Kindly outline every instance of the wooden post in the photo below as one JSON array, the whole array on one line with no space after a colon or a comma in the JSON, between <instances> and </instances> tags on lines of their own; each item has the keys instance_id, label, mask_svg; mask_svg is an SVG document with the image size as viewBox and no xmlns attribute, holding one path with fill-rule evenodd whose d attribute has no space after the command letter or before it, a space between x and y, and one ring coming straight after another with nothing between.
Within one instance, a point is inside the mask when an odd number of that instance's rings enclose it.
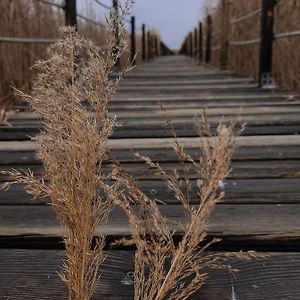
<instances>
[{"instance_id":1,"label":"wooden post","mask_svg":"<svg viewBox=\"0 0 300 300\"><path fill-rule=\"evenodd\" d=\"M207 17L207 21L206 44L205 62L207 64L209 64L211 60L211 47L212 29L212 18L209 14Z\"/></svg>"},{"instance_id":2,"label":"wooden post","mask_svg":"<svg viewBox=\"0 0 300 300\"><path fill-rule=\"evenodd\" d=\"M64 6L65 12L65 22L66 26L74 26L77 30L77 19L76 4L76 0L66 0L65 3L65 8Z\"/></svg>"},{"instance_id":3,"label":"wooden post","mask_svg":"<svg viewBox=\"0 0 300 300\"><path fill-rule=\"evenodd\" d=\"M190 54L190 45L189 40L190 36L188 34L186 38L186 42L187 56L191 55Z\"/></svg>"},{"instance_id":4,"label":"wooden post","mask_svg":"<svg viewBox=\"0 0 300 300\"><path fill-rule=\"evenodd\" d=\"M194 30L194 50L193 55L195 59L197 59L198 53L198 31L196 27Z\"/></svg>"},{"instance_id":5,"label":"wooden post","mask_svg":"<svg viewBox=\"0 0 300 300\"><path fill-rule=\"evenodd\" d=\"M118 56L119 54L120 39L119 36L119 21L118 23L119 15L119 0L112 0L113 12L115 15L114 32L115 37L115 41L116 47L114 47L113 52L115 56ZM116 67L120 68L120 59L119 57L116 63Z\"/></svg>"},{"instance_id":6,"label":"wooden post","mask_svg":"<svg viewBox=\"0 0 300 300\"><path fill-rule=\"evenodd\" d=\"M154 32L152 42L152 49L153 57L154 59L157 55L156 48L156 35Z\"/></svg>"},{"instance_id":7,"label":"wooden post","mask_svg":"<svg viewBox=\"0 0 300 300\"><path fill-rule=\"evenodd\" d=\"M199 63L201 64L203 61L203 29L202 24L203 23L199 22L199 27L198 31L199 35L198 40L198 46L199 50L198 55Z\"/></svg>"},{"instance_id":8,"label":"wooden post","mask_svg":"<svg viewBox=\"0 0 300 300\"><path fill-rule=\"evenodd\" d=\"M189 56L191 56L192 58L193 54L193 36L192 32L190 32L189 37Z\"/></svg>"},{"instance_id":9,"label":"wooden post","mask_svg":"<svg viewBox=\"0 0 300 300\"><path fill-rule=\"evenodd\" d=\"M142 60L145 61L146 61L146 28L144 23L142 26Z\"/></svg>"},{"instance_id":10,"label":"wooden post","mask_svg":"<svg viewBox=\"0 0 300 300\"><path fill-rule=\"evenodd\" d=\"M221 22L221 26L220 30L221 34L221 40L220 59L220 68L222 69L226 69L227 64L228 46L228 42L229 16L228 5L227 0L222 0L221 6L222 11Z\"/></svg>"},{"instance_id":11,"label":"wooden post","mask_svg":"<svg viewBox=\"0 0 300 300\"><path fill-rule=\"evenodd\" d=\"M154 45L153 49L154 57L157 57L158 53L157 55L157 38L156 34L154 34L153 39L153 47Z\"/></svg>"},{"instance_id":12,"label":"wooden post","mask_svg":"<svg viewBox=\"0 0 300 300\"><path fill-rule=\"evenodd\" d=\"M149 30L147 33L147 48L148 56L148 60L149 62L152 58L152 55L151 50L152 52L151 47L152 49L151 33Z\"/></svg>"},{"instance_id":13,"label":"wooden post","mask_svg":"<svg viewBox=\"0 0 300 300\"><path fill-rule=\"evenodd\" d=\"M261 37L260 50L259 73L259 83L261 87L273 86L272 71L272 57L273 51L274 29L274 12L275 0L262 0L262 4L261 27Z\"/></svg>"},{"instance_id":14,"label":"wooden post","mask_svg":"<svg viewBox=\"0 0 300 300\"><path fill-rule=\"evenodd\" d=\"M136 63L136 41L135 24L135 18L133 15L131 18L131 63L134 64Z\"/></svg>"}]
</instances>

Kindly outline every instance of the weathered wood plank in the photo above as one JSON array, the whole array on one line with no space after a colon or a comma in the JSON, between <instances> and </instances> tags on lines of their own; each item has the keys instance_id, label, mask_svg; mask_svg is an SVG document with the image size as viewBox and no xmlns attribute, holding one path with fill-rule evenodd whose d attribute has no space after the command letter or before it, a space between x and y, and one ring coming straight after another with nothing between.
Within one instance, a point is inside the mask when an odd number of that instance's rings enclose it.
<instances>
[{"instance_id":1,"label":"weathered wood plank","mask_svg":"<svg viewBox=\"0 0 300 300\"><path fill-rule=\"evenodd\" d=\"M224 191L226 195L222 201L223 203L252 204L260 203L283 204L288 204L292 203L296 204L300 204L300 178L294 179L229 179L224 181L225 185ZM147 180L143 179L138 181L137 184L148 197L152 199L158 199L168 204L176 204L178 203L173 192L169 188L165 182L158 180ZM26 193L21 185L14 185L7 191L0 190L0 205L35 204L41 203L37 200L33 201L31 196ZM195 180L191 180L190 203L195 204L199 202L198 191ZM138 171L142 174L142 170ZM145 176L139 175L144 178Z\"/></svg>"},{"instance_id":2,"label":"weathered wood plank","mask_svg":"<svg viewBox=\"0 0 300 300\"><path fill-rule=\"evenodd\" d=\"M236 147L260 147L285 146L300 146L300 136L296 135L286 135L284 136L251 136L247 137L243 136L236 138ZM174 143L173 139L167 138L163 139L157 138L152 139L126 139L110 140L108 144L109 148L113 150L120 149L137 149L135 150L144 149L150 150L153 149L172 149ZM25 142L11 141L13 142L0 142L0 152L5 151L35 151L39 148L36 143L31 141ZM199 148L199 138L183 138L178 138L178 142L186 148ZM206 138L213 142L214 138Z\"/></svg>"},{"instance_id":3,"label":"weathered wood plank","mask_svg":"<svg viewBox=\"0 0 300 300\"><path fill-rule=\"evenodd\" d=\"M289 178L300 178L300 160L281 160L251 161L244 160L246 161L233 161L231 165L232 170L228 177L230 179L267 179L276 178L280 179ZM143 162L139 161L135 162L123 162L122 166L138 180L154 180L158 178L153 169ZM36 165L27 165L17 164L6 166L8 165L0 165L0 171L7 171L9 167L11 169L24 170L31 169L35 175L40 176L42 171L42 164L40 160ZM178 162L179 161L163 161L159 164L167 173L171 172L176 168L180 179L183 179L184 175L182 168ZM190 175L190 179L198 179L200 175L191 170ZM109 166L105 162L102 166L102 172L107 173L109 170ZM8 180L7 177L0 174L0 182Z\"/></svg>"},{"instance_id":4,"label":"weathered wood plank","mask_svg":"<svg viewBox=\"0 0 300 300\"><path fill-rule=\"evenodd\" d=\"M217 206L211 217L208 230L209 234L221 237L234 236L238 238L245 237L254 237L260 241L276 239L279 241L287 241L290 243L299 242L300 234L300 221L299 217L300 209L300 205L296 204L292 205L254 204L256 205L228 205L224 204ZM0 215L0 237L27 236L54 237L58 237L62 235L63 230L58 224L51 207L42 205L40 206L31 206L1 206ZM107 227L97 229L105 232L109 235L116 236L128 236L130 233L127 222L127 218L120 209L114 209ZM185 218L181 207L177 205L160 206L161 212L173 221L184 223ZM181 231L181 226L171 225L176 227L178 235Z\"/></svg>"},{"instance_id":5,"label":"weathered wood plank","mask_svg":"<svg viewBox=\"0 0 300 300\"><path fill-rule=\"evenodd\" d=\"M286 299L299 300L300 287L298 283L300 279L300 253L269 253L270 258L265 260L247 262L232 260L227 264L239 270L234 280L227 271L209 271L209 278L206 284L192 299L214 300L231 299L233 286L237 299L250 300L264 300L268 299L279 300ZM10 250L0 249L1 258L0 271L0 287L2 299L12 299L17 300L36 299L49 300L54 298L61 299L67 299L66 289L60 280L57 273L60 269L61 264L64 257L63 251L55 250ZM118 299L129 300L133 299L133 279L130 275L134 269L133 252L127 251L108 251L107 258L100 270L101 278L101 283L93 299L117 300Z\"/></svg>"}]
</instances>

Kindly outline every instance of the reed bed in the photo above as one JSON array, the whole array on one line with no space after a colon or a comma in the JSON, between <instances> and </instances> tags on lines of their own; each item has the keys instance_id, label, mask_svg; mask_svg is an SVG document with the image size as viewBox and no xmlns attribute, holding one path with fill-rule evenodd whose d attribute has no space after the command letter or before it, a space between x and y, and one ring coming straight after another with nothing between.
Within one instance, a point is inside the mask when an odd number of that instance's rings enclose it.
<instances>
[{"instance_id":1,"label":"reed bed","mask_svg":"<svg viewBox=\"0 0 300 300\"><path fill-rule=\"evenodd\" d=\"M222 10L218 8L220 7L215 7L210 9L210 15L211 15L213 19L212 28L212 34L211 43L212 47L211 58L211 64L214 66L219 66L220 60L220 52L221 46L220 48L221 35L222 15L221 16Z\"/></svg>"},{"instance_id":2,"label":"reed bed","mask_svg":"<svg viewBox=\"0 0 300 300\"><path fill-rule=\"evenodd\" d=\"M228 54L228 68L239 73L253 78L258 79L259 55L259 43L248 45L229 45ZM229 27L229 42L235 42L251 40L259 38L260 30L260 14L252 17L245 21L232 24ZM233 21L251 12L259 9L261 1L259 0L245 1L247 0L242 0L240 1L234 1L229 4L229 20Z\"/></svg>"},{"instance_id":3,"label":"reed bed","mask_svg":"<svg viewBox=\"0 0 300 300\"><path fill-rule=\"evenodd\" d=\"M258 79L259 56L260 42L242 45L233 45L234 42L246 41L259 39L260 35L261 17L259 12L246 20L235 22L240 18L260 9L261 7L261 0L254 0L250 1L244 0L234 0L232 1L227 1L228 11L227 19L229 23L229 27L228 40L229 44L228 49L228 59L227 64L228 68L243 75ZM273 72L275 83L282 88L289 90L300 90L300 59L298 54L300 50L300 37L288 37L275 39L273 46ZM299 17L300 11L300 5L299 1L293 0L281 0L275 5L274 26L275 35L281 33L300 31L300 21ZM220 0L215 7L207 10L207 14L211 15L213 20L212 35L212 53L211 64L216 67L220 67L220 54L219 47L221 43L221 37L220 32L222 21L222 6Z\"/></svg>"},{"instance_id":4,"label":"reed bed","mask_svg":"<svg viewBox=\"0 0 300 300\"><path fill-rule=\"evenodd\" d=\"M288 90L300 90L300 59L299 55L300 51L300 36L298 37L294 37L282 38L275 40L274 46L273 67L275 82L281 87ZM300 13L300 2L295 0L283 0L278 2L275 8L275 34L280 33L298 31L300 30L300 21L299 17Z\"/></svg>"},{"instance_id":5,"label":"reed bed","mask_svg":"<svg viewBox=\"0 0 300 300\"><path fill-rule=\"evenodd\" d=\"M0 0L0 7L3 16L0 19L0 37L45 38L53 39L59 37L58 31L60 26L64 26L64 10L47 5L37 0L28 0L24 1L14 0ZM45 58L46 54L47 44L28 44L6 43L0 43L0 72L1 76L0 87L0 100L5 99L12 94L11 86L24 89L28 89L30 85L32 74L31 67L37 59ZM104 45L105 39L105 28L78 18L78 29L81 34L92 40L99 46ZM88 8L89 1L87 1L87 7L85 15L93 20L92 10ZM63 1L56 1L57 4L62 4Z\"/></svg>"}]
</instances>

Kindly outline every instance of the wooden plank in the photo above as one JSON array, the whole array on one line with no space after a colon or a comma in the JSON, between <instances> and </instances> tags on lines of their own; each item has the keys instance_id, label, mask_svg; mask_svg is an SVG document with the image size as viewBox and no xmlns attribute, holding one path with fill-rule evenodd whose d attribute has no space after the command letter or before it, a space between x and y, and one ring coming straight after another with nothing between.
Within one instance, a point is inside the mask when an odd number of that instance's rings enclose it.
<instances>
[{"instance_id":1,"label":"wooden plank","mask_svg":"<svg viewBox=\"0 0 300 300\"><path fill-rule=\"evenodd\" d=\"M114 129L111 139L146 138L168 138L172 137L172 134L163 121L159 121L148 125L146 122L143 122L143 126L129 125L125 122L119 122L123 126L119 126ZM277 122L267 125L260 125L258 124L254 125L248 124L242 134L243 136L256 135L290 135L300 133L300 124L294 124L292 122L281 124L276 124ZM33 137L40 133L41 128L43 128L43 125L38 123L32 126L26 126L26 121L24 121L22 126L15 126L0 128L0 141L29 141ZM197 137L198 135L195 124L192 121L188 122L174 122L173 125L176 131L177 137ZM211 123L211 128L213 132L215 132L216 126Z\"/></svg>"},{"instance_id":2,"label":"wooden plank","mask_svg":"<svg viewBox=\"0 0 300 300\"><path fill-rule=\"evenodd\" d=\"M224 192L225 192L225 196L221 203L234 204L249 204L270 203L287 204L289 203L300 204L300 178L295 179L291 178L287 179L281 179L273 178L271 179L228 179L224 181L225 185ZM153 179L143 179L146 177L142 170L139 170L142 178L137 183L143 192L151 199L158 199L167 204L176 204L178 203L173 192L168 188L167 184L162 181ZM0 190L0 204L3 205L32 204L37 204L41 202L38 200L33 200L31 196L26 193L21 185L14 185L7 191ZM191 180L190 203L195 204L199 203L199 199L195 179ZM297 171L299 177L299 165Z\"/></svg>"},{"instance_id":3,"label":"wooden plank","mask_svg":"<svg viewBox=\"0 0 300 300\"><path fill-rule=\"evenodd\" d=\"M264 161L265 160L296 160L300 159L300 147L288 145L284 146L278 145L279 146L262 146L238 148L235 152L233 157L233 161L254 160ZM40 164L39 160L36 158L35 151L31 150L22 150L14 148L16 149L0 150L0 165L19 165ZM178 160L176 153L171 148L159 148L150 150L144 149L138 149L138 151L141 155L148 156L154 161L165 162L170 162ZM136 162L140 160L134 155L135 151L127 148L117 149L112 150L112 154L121 162ZM186 147L185 149L188 154L195 158L199 158L199 150L196 148L190 148Z\"/></svg>"},{"instance_id":4,"label":"wooden plank","mask_svg":"<svg viewBox=\"0 0 300 300\"><path fill-rule=\"evenodd\" d=\"M231 179L260 179L273 178L300 178L300 167L299 160L287 160L283 160L249 161L233 161L231 165L232 170L228 178ZM158 178L153 169L140 160L136 162L123 162L122 165L128 172L132 173L137 180L154 180ZM9 169L22 169L24 170L31 169L35 175L40 176L43 168L40 160L34 165L24 165L20 164L10 165L0 165L0 172ZM183 178L183 171L178 161L161 161L160 166L167 172L171 172L176 168L180 178ZM102 172L107 173L110 168L105 162L102 166ZM200 176L191 170L190 175L190 179L195 179ZM5 181L9 178L0 174L0 182Z\"/></svg>"},{"instance_id":5,"label":"wooden plank","mask_svg":"<svg viewBox=\"0 0 300 300\"><path fill-rule=\"evenodd\" d=\"M231 277L227 271L217 271L209 270L209 278L205 286L192 299L214 300L231 299L233 286L237 299L250 300L263 300L267 299L280 300L284 299L297 300L300 292L299 284L300 276L300 253L269 253L270 259L264 260L247 262L243 261L232 260L227 264L240 271L236 274L236 278L231 282ZM16 300L31 299L49 300L55 298L60 299L67 299L66 289L60 280L57 273L61 268L61 264L64 257L63 251L57 250L11 250L1 249L0 253L2 260L0 267L0 288L3 299L12 299ZM133 299L133 281L129 276L134 269L133 252L127 251L108 251L107 258L100 270L101 276L101 283L94 297L96 299L115 300L119 299L128 300Z\"/></svg>"},{"instance_id":6,"label":"wooden plank","mask_svg":"<svg viewBox=\"0 0 300 300\"><path fill-rule=\"evenodd\" d=\"M300 146L300 136L296 135L284 136L241 136L236 138L236 147L261 147L286 146ZM170 149L175 145L172 139L168 138L162 139L158 138L156 139L126 139L110 140L108 144L109 148L113 150L118 149L148 149L146 150L155 149ZM34 142L30 141L24 142L12 141L14 142L0 142L0 152L5 151L35 151L38 149L38 145ZM181 144L186 148L199 148L199 138L179 138L178 141ZM213 138L207 138L210 140L213 142Z\"/></svg>"},{"instance_id":7,"label":"wooden plank","mask_svg":"<svg viewBox=\"0 0 300 300\"><path fill-rule=\"evenodd\" d=\"M225 239L228 236L236 241L242 238L254 240L260 243L269 242L273 240L290 245L295 245L299 246L300 238L300 221L299 217L300 209L300 204L275 205L271 204L233 205L222 204L217 206L211 217L208 229L208 233L214 236L218 236ZM0 215L0 234L1 238L9 237L10 241L15 237L38 237L49 238L60 237L64 230L59 226L50 206L32 206L20 205L18 206L1 206ZM126 236L130 235L126 217L120 209L114 209L107 227L97 229L111 236ZM181 207L177 205L160 206L160 209L163 214L173 221L185 223L185 218ZM173 224L172 227L177 230L177 235L181 235L182 226L177 226ZM237 243L236 246L240 247Z\"/></svg>"}]
</instances>

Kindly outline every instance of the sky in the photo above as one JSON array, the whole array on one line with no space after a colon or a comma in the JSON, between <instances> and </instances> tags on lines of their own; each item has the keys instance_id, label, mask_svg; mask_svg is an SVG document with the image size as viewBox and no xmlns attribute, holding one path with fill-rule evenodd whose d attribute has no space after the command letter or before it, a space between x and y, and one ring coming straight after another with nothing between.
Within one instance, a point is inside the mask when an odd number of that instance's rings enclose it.
<instances>
[{"instance_id":1,"label":"sky","mask_svg":"<svg viewBox=\"0 0 300 300\"><path fill-rule=\"evenodd\" d=\"M136 16L136 22L139 29L144 22L148 27L152 27L160 32L162 40L171 48L180 48L184 38L188 32L192 30L197 25L201 18L203 5L203 0L137 0L135 5L132 10L132 14Z\"/></svg>"},{"instance_id":2,"label":"sky","mask_svg":"<svg viewBox=\"0 0 300 300\"><path fill-rule=\"evenodd\" d=\"M209 1L207 0L137 0L131 12L136 18L137 30L140 30L143 23L150 28L156 29L161 35L162 40L171 48L175 49L180 47L186 34L196 26L201 19L205 5ZM112 0L100 0L107 5L111 5ZM93 9L101 10L101 7L94 3ZM86 0L81 0L81 4L85 3ZM104 15L105 10L103 10L101 15ZM211 2L216 0L208 0ZM124 3L125 0L120 1Z\"/></svg>"}]
</instances>

